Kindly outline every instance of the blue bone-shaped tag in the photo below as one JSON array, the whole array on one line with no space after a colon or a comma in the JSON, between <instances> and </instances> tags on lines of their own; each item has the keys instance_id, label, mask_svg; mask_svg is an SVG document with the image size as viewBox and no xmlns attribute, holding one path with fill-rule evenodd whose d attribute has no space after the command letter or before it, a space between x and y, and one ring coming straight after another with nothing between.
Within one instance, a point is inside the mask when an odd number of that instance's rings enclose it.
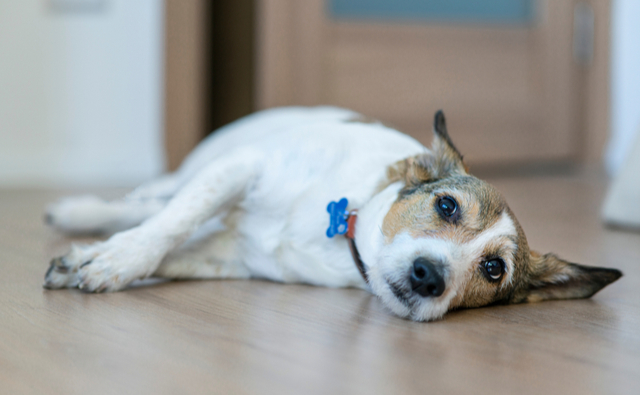
<instances>
[{"instance_id":1,"label":"blue bone-shaped tag","mask_svg":"<svg viewBox=\"0 0 640 395\"><path fill-rule=\"evenodd\" d=\"M339 200L341 201L335 202L333 201L328 204L327 209L330 216L330 225L326 233L327 237L332 238L336 234L346 234L348 226L347 220L349 213L346 209L349 201L345 198Z\"/></svg>"}]
</instances>

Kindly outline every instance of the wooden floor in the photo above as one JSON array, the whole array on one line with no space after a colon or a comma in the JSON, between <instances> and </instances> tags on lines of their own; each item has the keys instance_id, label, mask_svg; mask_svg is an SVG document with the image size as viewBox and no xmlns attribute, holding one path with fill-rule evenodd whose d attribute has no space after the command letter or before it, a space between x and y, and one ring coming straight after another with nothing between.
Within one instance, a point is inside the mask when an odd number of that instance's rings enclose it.
<instances>
[{"instance_id":1,"label":"wooden floor","mask_svg":"<svg viewBox=\"0 0 640 395\"><path fill-rule=\"evenodd\" d=\"M620 268L626 276L589 300L495 307L453 312L437 323L414 323L391 316L376 298L363 291L326 289L300 285L281 285L262 281L172 282L139 287L115 294L86 295L76 291L46 291L40 287L50 258L65 251L71 242L41 225L43 206L61 193L0 190L0 394L184 394L188 393L325 394L421 393L506 394L640 394L640 234L604 229L598 218L606 182L602 177L586 175L497 179L493 183L503 192L526 231L532 247L544 252L554 251L571 261Z\"/></svg>"}]
</instances>

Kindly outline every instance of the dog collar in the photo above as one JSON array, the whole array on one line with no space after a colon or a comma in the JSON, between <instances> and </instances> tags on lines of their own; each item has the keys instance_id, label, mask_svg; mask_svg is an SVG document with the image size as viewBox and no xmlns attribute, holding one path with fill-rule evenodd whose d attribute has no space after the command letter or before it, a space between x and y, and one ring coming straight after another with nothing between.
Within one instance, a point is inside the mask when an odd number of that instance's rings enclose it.
<instances>
[{"instance_id":1,"label":"dog collar","mask_svg":"<svg viewBox=\"0 0 640 395\"><path fill-rule=\"evenodd\" d=\"M336 202L331 201L327 207L330 217L330 225L326 233L327 237L331 238L336 234L343 234L347 239L354 262L365 282L368 283L368 278L364 264L362 261L355 242L355 226L357 219L357 209L347 211L348 200L343 197L340 201Z\"/></svg>"}]
</instances>

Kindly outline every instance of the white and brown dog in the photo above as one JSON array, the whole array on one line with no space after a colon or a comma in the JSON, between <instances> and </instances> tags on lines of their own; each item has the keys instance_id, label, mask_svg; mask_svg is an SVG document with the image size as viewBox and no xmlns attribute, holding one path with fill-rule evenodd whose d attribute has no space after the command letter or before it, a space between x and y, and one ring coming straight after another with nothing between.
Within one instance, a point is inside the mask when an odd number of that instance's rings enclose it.
<instances>
[{"instance_id":1,"label":"white and brown dog","mask_svg":"<svg viewBox=\"0 0 640 395\"><path fill-rule=\"evenodd\" d=\"M320 107L273 109L253 114L218 130L198 146L177 172L139 187L121 201L107 202L91 196L65 199L50 207L46 218L53 227L68 233L117 233L106 241L84 246L74 245L66 256L53 259L45 277L45 288L79 288L87 292L120 291L134 280L154 276L176 279L264 278L281 282L310 284L333 287L357 287L370 290L395 314L418 321L438 319L451 309L546 300L589 297L622 275L619 270L582 266L564 261L552 254L542 255L530 251L523 231L501 195L493 187L467 173L462 158L448 136L442 112L435 115L433 144L430 150L408 136L345 109ZM337 207L345 202L326 204L346 196L352 214ZM350 237L326 237L345 232L347 216Z\"/></svg>"}]
</instances>

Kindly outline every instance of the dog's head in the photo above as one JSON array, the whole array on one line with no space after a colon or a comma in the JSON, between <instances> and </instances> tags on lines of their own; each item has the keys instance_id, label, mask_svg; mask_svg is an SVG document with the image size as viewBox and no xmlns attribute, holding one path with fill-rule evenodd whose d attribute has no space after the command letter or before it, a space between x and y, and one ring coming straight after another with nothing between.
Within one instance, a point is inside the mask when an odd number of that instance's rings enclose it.
<instances>
[{"instance_id":1,"label":"dog's head","mask_svg":"<svg viewBox=\"0 0 640 395\"><path fill-rule=\"evenodd\" d=\"M490 185L467 173L462 157L448 136L443 112L437 112L434 123L434 143L429 152L397 163L389 170L390 181L401 182L401 189L393 194L393 202L382 219L379 247L367 271L371 288L393 312L400 316L422 321L440 318L451 309L547 300L589 297L622 275L619 270L584 266L567 262L552 254L540 255L530 250L524 233L514 215L499 192Z\"/></svg>"}]
</instances>

